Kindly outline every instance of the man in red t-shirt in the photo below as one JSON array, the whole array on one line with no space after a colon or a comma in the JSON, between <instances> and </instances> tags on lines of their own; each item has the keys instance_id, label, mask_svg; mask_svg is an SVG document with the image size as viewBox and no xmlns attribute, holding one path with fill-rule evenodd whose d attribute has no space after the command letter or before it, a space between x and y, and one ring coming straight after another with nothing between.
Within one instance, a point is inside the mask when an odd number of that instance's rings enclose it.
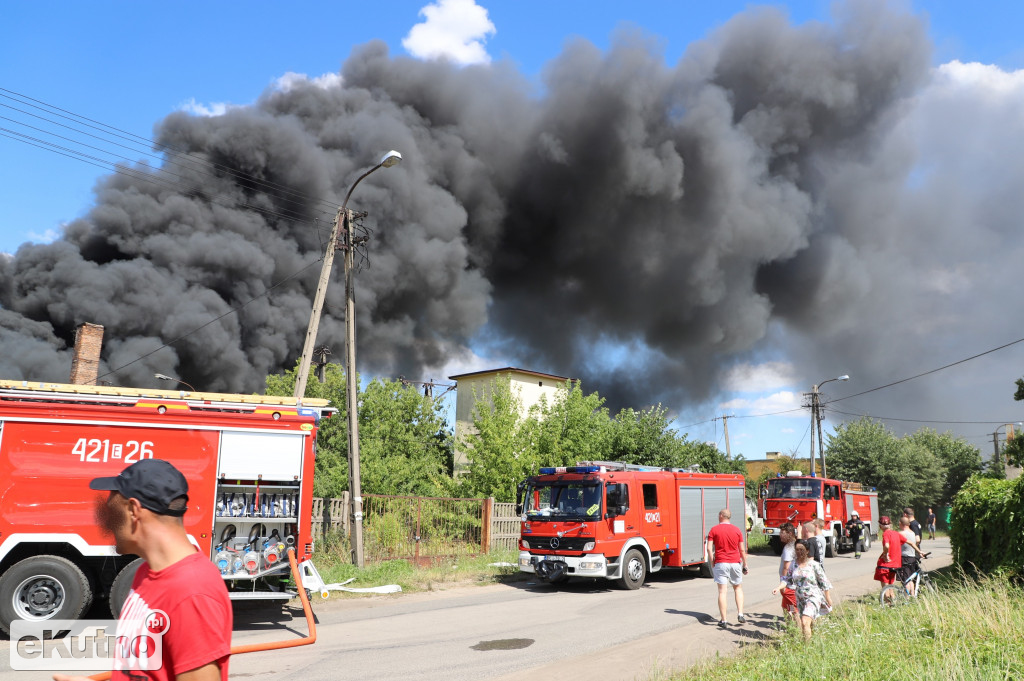
<instances>
[{"instance_id":1,"label":"man in red t-shirt","mask_svg":"<svg viewBox=\"0 0 1024 681\"><path fill-rule=\"evenodd\" d=\"M210 559L197 551L188 538L182 519L187 509L188 485L183 475L168 462L156 459L144 459L124 469L117 477L98 478L91 481L90 488L110 492L109 497L97 499L96 516L101 529L114 537L117 552L122 555L135 554L146 560L138 569L118 622L112 681L227 681L232 629L232 606L223 580ZM56 674L54 681L76 681L70 677Z\"/></svg>"},{"instance_id":2,"label":"man in red t-shirt","mask_svg":"<svg viewBox=\"0 0 1024 681\"><path fill-rule=\"evenodd\" d=\"M735 600L738 613L737 619L740 624L746 623L743 607L742 577L747 571L747 557L743 532L730 522L731 512L724 508L719 514L719 523L710 530L704 544L704 559L706 563L709 559L709 548L713 550L713 575L718 588L718 603L720 614L719 627L727 627L727 584L731 584L734 590Z\"/></svg>"},{"instance_id":3,"label":"man in red t-shirt","mask_svg":"<svg viewBox=\"0 0 1024 681\"><path fill-rule=\"evenodd\" d=\"M882 553L878 560L876 569L875 580L881 582L883 586L894 583L897 571L902 565L902 554L901 545L908 540L898 532L892 529L891 519L887 516L883 516L878 520L882 531Z\"/></svg>"}]
</instances>

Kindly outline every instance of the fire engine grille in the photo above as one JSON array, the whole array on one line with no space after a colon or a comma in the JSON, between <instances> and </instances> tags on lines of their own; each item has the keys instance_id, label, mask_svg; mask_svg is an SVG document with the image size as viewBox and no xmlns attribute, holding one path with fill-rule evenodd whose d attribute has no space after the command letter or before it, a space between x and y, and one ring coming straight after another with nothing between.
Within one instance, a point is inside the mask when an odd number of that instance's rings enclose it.
<instances>
[{"instance_id":1,"label":"fire engine grille","mask_svg":"<svg viewBox=\"0 0 1024 681\"><path fill-rule=\"evenodd\" d=\"M533 535L526 535L522 538L527 541L531 549L544 550L575 551L583 552L585 543L594 541L592 537L541 537Z\"/></svg>"}]
</instances>

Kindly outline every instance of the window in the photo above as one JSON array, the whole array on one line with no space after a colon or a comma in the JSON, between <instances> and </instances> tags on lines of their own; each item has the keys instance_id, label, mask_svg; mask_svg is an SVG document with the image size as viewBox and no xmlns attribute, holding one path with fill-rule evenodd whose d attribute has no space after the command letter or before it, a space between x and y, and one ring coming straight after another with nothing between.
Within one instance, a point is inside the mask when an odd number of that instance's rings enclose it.
<instances>
[{"instance_id":1,"label":"window","mask_svg":"<svg viewBox=\"0 0 1024 681\"><path fill-rule=\"evenodd\" d=\"M643 486L643 490L644 506L645 510L655 510L658 508L657 489L656 484L650 483L645 483Z\"/></svg>"}]
</instances>

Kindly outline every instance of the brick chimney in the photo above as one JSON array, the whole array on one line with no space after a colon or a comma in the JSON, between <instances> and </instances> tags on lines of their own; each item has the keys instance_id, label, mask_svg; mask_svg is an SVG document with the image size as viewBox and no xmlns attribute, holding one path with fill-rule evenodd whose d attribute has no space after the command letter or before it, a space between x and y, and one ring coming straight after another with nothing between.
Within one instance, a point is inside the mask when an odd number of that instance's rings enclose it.
<instances>
[{"instance_id":1,"label":"brick chimney","mask_svg":"<svg viewBox=\"0 0 1024 681\"><path fill-rule=\"evenodd\" d=\"M87 323L83 323L76 331L76 335L70 379L70 383L84 385L95 385L98 377L98 370L104 330L104 326Z\"/></svg>"}]
</instances>

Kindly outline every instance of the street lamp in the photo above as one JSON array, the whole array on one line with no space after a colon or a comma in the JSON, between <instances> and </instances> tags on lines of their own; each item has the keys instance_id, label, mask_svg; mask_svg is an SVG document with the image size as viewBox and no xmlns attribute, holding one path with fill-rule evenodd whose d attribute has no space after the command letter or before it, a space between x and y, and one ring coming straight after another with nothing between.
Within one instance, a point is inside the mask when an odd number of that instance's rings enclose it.
<instances>
[{"instance_id":1,"label":"street lamp","mask_svg":"<svg viewBox=\"0 0 1024 681\"><path fill-rule=\"evenodd\" d=\"M1018 422L1014 424L1011 423L998 426L993 433L994 456L994 460L999 461L1002 465L1005 472L1006 465L999 447L998 433L1001 428L1006 428L1007 441L1014 438L1013 429L1015 424L1019 428L1017 429L1024 427L1024 423Z\"/></svg>"},{"instance_id":2,"label":"street lamp","mask_svg":"<svg viewBox=\"0 0 1024 681\"><path fill-rule=\"evenodd\" d=\"M188 383L180 379L159 373L155 373L154 377L160 380L169 381L173 381L184 385L189 388L190 392L196 392L194 388Z\"/></svg>"},{"instance_id":3,"label":"street lamp","mask_svg":"<svg viewBox=\"0 0 1024 681\"><path fill-rule=\"evenodd\" d=\"M827 478L827 473L825 464L824 449L821 428L821 419L819 397L819 389L824 385L832 381L846 381L850 379L849 375L842 375L837 377L826 380L812 387L812 400L811 407L812 411L811 434L810 446L811 474L815 476L815 449L814 445L815 437L815 429L817 429L817 436L821 459L822 476Z\"/></svg>"},{"instance_id":4,"label":"street lamp","mask_svg":"<svg viewBox=\"0 0 1024 681\"><path fill-rule=\"evenodd\" d=\"M378 164L363 173L351 186L341 207L337 212L322 267L295 385L295 397L300 404L304 396L321 314L333 263L334 253L338 246L339 231L344 227L344 263L346 290L345 332L346 338L346 397L348 413L349 488L352 503L352 533L353 561L359 568L364 566L363 548L362 505L360 483L356 369L354 279L354 255L352 217L347 208L347 204L356 186L365 178L380 168L387 168L398 164L403 159L399 152L392 150L385 154Z\"/></svg>"}]
</instances>

